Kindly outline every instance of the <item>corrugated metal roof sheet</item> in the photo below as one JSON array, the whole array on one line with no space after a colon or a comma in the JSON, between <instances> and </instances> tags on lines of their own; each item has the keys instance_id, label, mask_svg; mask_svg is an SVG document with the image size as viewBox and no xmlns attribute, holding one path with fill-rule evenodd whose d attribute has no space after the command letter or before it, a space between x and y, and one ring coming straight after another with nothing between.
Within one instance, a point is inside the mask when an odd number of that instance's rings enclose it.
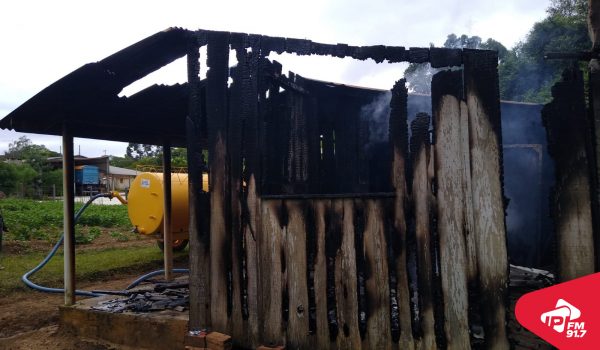
<instances>
[{"instance_id":1,"label":"corrugated metal roof sheet","mask_svg":"<svg viewBox=\"0 0 600 350\"><path fill-rule=\"evenodd\" d=\"M50 85L23 104L0 121L0 128L33 133L61 135L64 121L72 127L73 136L108 140L154 144L159 144L169 140L173 146L185 146L185 119L188 101L187 84L168 86L152 86L128 98L119 98L118 93L125 87L155 70L185 55L191 40L195 40L188 30L177 28L172 28L153 35L98 62L85 65Z\"/></svg>"}]
</instances>

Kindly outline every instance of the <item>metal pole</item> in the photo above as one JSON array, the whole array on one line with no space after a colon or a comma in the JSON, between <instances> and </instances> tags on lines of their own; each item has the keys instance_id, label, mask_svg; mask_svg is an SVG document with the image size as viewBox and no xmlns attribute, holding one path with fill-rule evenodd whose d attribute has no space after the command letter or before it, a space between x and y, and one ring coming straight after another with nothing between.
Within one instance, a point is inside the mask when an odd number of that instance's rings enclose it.
<instances>
[{"instance_id":1,"label":"metal pole","mask_svg":"<svg viewBox=\"0 0 600 350\"><path fill-rule=\"evenodd\" d=\"M170 144L168 141L163 143L163 178L164 200L164 218L163 222L164 242L164 260L165 280L170 281L173 277L172 268L173 270L173 252L172 245L173 241L171 227L171 210L172 208L171 203L172 198L171 177L171 151Z\"/></svg>"},{"instance_id":2,"label":"metal pole","mask_svg":"<svg viewBox=\"0 0 600 350\"><path fill-rule=\"evenodd\" d=\"M73 143L73 138L66 124L63 127L63 136L62 140L63 156L63 213L64 217L63 221L64 227L64 285L65 293L64 295L65 305L69 306L75 304L75 246L74 223L74 166Z\"/></svg>"}]
</instances>

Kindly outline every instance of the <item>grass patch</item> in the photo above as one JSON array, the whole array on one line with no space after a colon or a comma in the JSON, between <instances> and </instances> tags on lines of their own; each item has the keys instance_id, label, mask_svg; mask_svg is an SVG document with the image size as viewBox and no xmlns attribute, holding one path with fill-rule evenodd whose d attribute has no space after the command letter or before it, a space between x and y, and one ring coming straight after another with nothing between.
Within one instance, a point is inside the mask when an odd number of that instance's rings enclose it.
<instances>
[{"instance_id":1,"label":"grass patch","mask_svg":"<svg viewBox=\"0 0 600 350\"><path fill-rule=\"evenodd\" d=\"M88 281L110 276L119 273L131 273L149 271L161 268L163 253L154 246L145 247L109 248L101 250L88 250L77 252L76 259L76 275L78 281ZM28 289L20 280L22 275L34 267L44 258L46 253L32 252L19 255L0 256L0 295L6 296L11 293ZM63 256L61 250L55 256L43 269L33 276L32 280L36 283L51 287L63 287ZM183 263L187 260L187 251L174 254L176 262Z\"/></svg>"}]
</instances>

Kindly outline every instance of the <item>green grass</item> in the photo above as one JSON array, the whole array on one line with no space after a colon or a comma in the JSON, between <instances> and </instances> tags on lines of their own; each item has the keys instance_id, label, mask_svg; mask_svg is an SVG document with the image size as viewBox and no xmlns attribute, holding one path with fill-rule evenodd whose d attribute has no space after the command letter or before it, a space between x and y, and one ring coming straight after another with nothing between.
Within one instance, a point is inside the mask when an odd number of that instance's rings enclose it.
<instances>
[{"instance_id":1,"label":"green grass","mask_svg":"<svg viewBox=\"0 0 600 350\"><path fill-rule=\"evenodd\" d=\"M100 250L87 250L76 253L76 271L77 281L88 281L121 273L131 273L151 271L162 267L162 252L153 245L148 247L111 248ZM5 296L11 293L27 289L20 279L23 274L33 268L44 258L46 253L33 252L19 255L0 255L0 295ZM30 279L36 283L52 287L62 287L63 275L63 257L60 250L56 255L44 268ZM187 252L175 253L176 261L180 262L185 260Z\"/></svg>"}]
</instances>

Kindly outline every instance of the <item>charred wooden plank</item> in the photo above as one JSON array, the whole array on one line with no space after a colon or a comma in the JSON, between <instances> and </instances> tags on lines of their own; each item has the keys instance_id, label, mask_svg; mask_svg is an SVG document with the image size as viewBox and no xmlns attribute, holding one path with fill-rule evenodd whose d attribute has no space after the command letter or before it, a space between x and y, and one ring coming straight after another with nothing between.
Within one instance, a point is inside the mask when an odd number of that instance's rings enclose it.
<instances>
[{"instance_id":1,"label":"charred wooden plank","mask_svg":"<svg viewBox=\"0 0 600 350\"><path fill-rule=\"evenodd\" d=\"M276 37L262 36L260 42L261 40L261 52L263 56L268 56L270 52L274 51L278 54L282 54L285 50L285 39L283 38Z\"/></svg>"},{"instance_id":2,"label":"charred wooden plank","mask_svg":"<svg viewBox=\"0 0 600 350\"><path fill-rule=\"evenodd\" d=\"M304 39L286 38L285 50L289 53L295 53L298 55L311 55L311 41Z\"/></svg>"},{"instance_id":3,"label":"charred wooden plank","mask_svg":"<svg viewBox=\"0 0 600 350\"><path fill-rule=\"evenodd\" d=\"M314 209L316 233L316 248L314 270L315 304L316 308L315 312L316 320L316 348L321 349L329 349L331 345L329 334L328 321L327 284L327 259L325 247L326 247L326 214L331 205L331 201L322 199L314 201Z\"/></svg>"},{"instance_id":4,"label":"charred wooden plank","mask_svg":"<svg viewBox=\"0 0 600 350\"><path fill-rule=\"evenodd\" d=\"M430 50L430 59L431 67L436 68L449 67L454 66L458 66L462 65L462 49L440 48L436 48L432 47Z\"/></svg>"},{"instance_id":5,"label":"charred wooden plank","mask_svg":"<svg viewBox=\"0 0 600 350\"><path fill-rule=\"evenodd\" d=\"M288 319L288 325L286 335L286 347L301 349L306 349L315 348L312 337L308 337L309 331L309 307L307 269L308 264L307 255L307 225L305 213L305 201L286 201L289 220L286 234L287 238L285 244L285 254L287 274L287 285L289 298L288 305L289 314Z\"/></svg>"},{"instance_id":6,"label":"charred wooden plank","mask_svg":"<svg viewBox=\"0 0 600 350\"><path fill-rule=\"evenodd\" d=\"M505 216L503 198L502 169L502 153L501 126L497 63L498 59L496 51L471 50L465 49L463 53L464 67L464 90L468 109L471 177L475 241L477 245L477 252L480 294L480 304L485 336L486 347L490 349L508 349L509 345L505 331L506 315L506 295L508 279L508 261L506 243Z\"/></svg>"},{"instance_id":7,"label":"charred wooden plank","mask_svg":"<svg viewBox=\"0 0 600 350\"><path fill-rule=\"evenodd\" d=\"M330 206L325 213L325 236L326 276L327 310L327 317L330 341L337 344L340 331L338 305L336 287L340 277L340 266L337 262L338 254L341 245L342 235L342 221L343 209L337 201L332 201Z\"/></svg>"},{"instance_id":8,"label":"charred wooden plank","mask_svg":"<svg viewBox=\"0 0 600 350\"><path fill-rule=\"evenodd\" d=\"M231 309L230 315L231 321L231 335L236 343L236 345L246 343L248 339L247 330L243 315L247 296L247 289L243 279L244 272L245 258L243 228L242 204L244 197L244 191L242 177L242 168L243 162L242 151L243 105L242 101L246 67L246 52L242 40L231 47L235 50L238 66L231 70L232 83L230 88L228 133L227 147L229 154L229 174L230 192L228 220L230 222L231 238L231 278L227 280L231 290L231 297L228 301L228 310Z\"/></svg>"},{"instance_id":9,"label":"charred wooden plank","mask_svg":"<svg viewBox=\"0 0 600 350\"><path fill-rule=\"evenodd\" d=\"M259 260L259 251L258 238L261 227L261 216L259 192L259 186L261 179L259 149L259 138L258 97L260 47L260 43L249 39L253 49L246 53L246 58L241 62L243 71L242 76L242 119L244 124L243 133L243 144L242 148L244 164L243 175L242 200L241 198L242 214L243 243L245 250L245 271L242 275L247 293L247 297L243 306L243 316L247 323L247 328L249 344L255 347L259 345L259 326L262 321L259 304L261 296L258 288L259 278L258 264Z\"/></svg>"},{"instance_id":10,"label":"charred wooden plank","mask_svg":"<svg viewBox=\"0 0 600 350\"><path fill-rule=\"evenodd\" d=\"M207 57L207 64L209 68L207 75L207 89L206 94L207 120L209 132L209 149L211 213L211 223L210 227L211 241L211 319L213 329L223 333L231 333L227 310L227 302L231 292L228 286L228 277L231 267L231 228L229 224L230 193L227 141L228 136L227 123L227 85L229 74L228 66L229 48L229 33L221 32L210 32L208 36Z\"/></svg>"},{"instance_id":11,"label":"charred wooden plank","mask_svg":"<svg viewBox=\"0 0 600 350\"><path fill-rule=\"evenodd\" d=\"M202 149L199 142L202 138L203 133L202 126L202 107L203 101L201 97L199 75L200 66L199 59L199 47L192 45L188 51L187 60L188 82L190 88L189 107L189 114L186 120L188 158L189 170L189 213L190 217L189 226L190 248L190 306L189 329L194 331L210 327L210 237L207 229L209 218L204 214L208 212L208 203L206 199L207 194L202 191L202 170L205 164L202 154Z\"/></svg>"},{"instance_id":12,"label":"charred wooden plank","mask_svg":"<svg viewBox=\"0 0 600 350\"><path fill-rule=\"evenodd\" d=\"M260 327L261 343L271 346L285 345L285 327L283 315L284 306L283 301L284 286L285 260L283 248L283 237L288 225L287 208L281 200L270 200L261 202L262 229L258 233L260 277L259 287L261 296L261 304L259 312L263 318Z\"/></svg>"},{"instance_id":13,"label":"charred wooden plank","mask_svg":"<svg viewBox=\"0 0 600 350\"><path fill-rule=\"evenodd\" d=\"M465 101L461 101L460 117L461 133L460 138L463 161L462 165L463 173L463 191L465 195L464 211L465 217L464 226L466 241L467 263L467 277L469 286L477 286L478 282L478 268L476 234L474 218L474 203L472 199L471 158L470 154L469 121L468 108Z\"/></svg>"},{"instance_id":14,"label":"charred wooden plank","mask_svg":"<svg viewBox=\"0 0 600 350\"><path fill-rule=\"evenodd\" d=\"M430 218L431 214L432 198L431 188L432 180L428 169L431 161L429 136L430 118L426 113L420 113L411 124L411 157L413 174L412 179L412 195L415 219L415 230L417 253L417 265L419 298L420 328L422 336L420 342L422 349L434 349L438 348L436 341L434 309L433 277L434 273L433 258L431 253L432 249L431 224Z\"/></svg>"},{"instance_id":15,"label":"charred wooden plank","mask_svg":"<svg viewBox=\"0 0 600 350\"><path fill-rule=\"evenodd\" d=\"M368 198L365 202L365 214L366 218L364 238L364 250L367 275L365 280L368 307L367 318L367 330L363 343L363 347L370 349L391 349L392 345L390 341L391 335L389 300L389 276L387 260L385 258L387 254L387 243L385 239L384 214L382 201Z\"/></svg>"},{"instance_id":16,"label":"charred wooden plank","mask_svg":"<svg viewBox=\"0 0 600 350\"><path fill-rule=\"evenodd\" d=\"M389 63L404 62L408 61L409 52L403 47L389 46L387 48L386 58Z\"/></svg>"},{"instance_id":17,"label":"charred wooden plank","mask_svg":"<svg viewBox=\"0 0 600 350\"><path fill-rule=\"evenodd\" d=\"M470 349L468 313L467 268L463 205L464 204L462 158L462 149L460 141L461 129L460 118L462 78L461 71L443 71L434 75L432 82L432 98L435 138L435 168L437 184L437 209L441 272L445 322L444 326L448 349Z\"/></svg>"},{"instance_id":18,"label":"charred wooden plank","mask_svg":"<svg viewBox=\"0 0 600 350\"><path fill-rule=\"evenodd\" d=\"M562 79L552 89L553 101L545 106L542 111L543 120L547 130L548 137L549 151L555 162L556 183L553 198L552 208L557 238L558 262L558 276L560 281L566 281L589 274L594 272L594 254L590 183L589 162L593 160L588 157L589 130L590 126L586 117L582 73L577 69L571 69L564 72Z\"/></svg>"},{"instance_id":19,"label":"charred wooden plank","mask_svg":"<svg viewBox=\"0 0 600 350\"><path fill-rule=\"evenodd\" d=\"M589 99L593 117L592 120L591 154L596 156L591 160L593 165L593 170L591 175L593 180L592 187L593 194L592 198L593 218L592 223L593 223L595 259L595 271L600 271L600 59L592 59L589 64ZM596 16L600 15L598 12Z\"/></svg>"},{"instance_id":20,"label":"charred wooden plank","mask_svg":"<svg viewBox=\"0 0 600 350\"><path fill-rule=\"evenodd\" d=\"M428 48L419 48L411 47L409 50L408 57L408 61L411 63L422 63L429 62L430 58L430 49Z\"/></svg>"},{"instance_id":21,"label":"charred wooden plank","mask_svg":"<svg viewBox=\"0 0 600 350\"><path fill-rule=\"evenodd\" d=\"M336 300L339 329L339 333L336 340L336 345L338 349L359 349L361 345L361 341L358 323L358 296L356 280L357 271L356 266L356 254L355 243L353 209L354 204L352 199L339 199L332 202L333 209L336 216L341 220L341 224L339 234L341 237L334 239L340 239L340 245L335 263L336 270L335 283Z\"/></svg>"},{"instance_id":22,"label":"charred wooden plank","mask_svg":"<svg viewBox=\"0 0 600 350\"><path fill-rule=\"evenodd\" d=\"M392 162L391 181L396 194L393 207L393 235L395 235L395 269L397 282L396 289L399 311L400 338L399 343L399 348L410 349L415 348L412 333L412 316L410 308L410 294L408 284L408 274L406 252L407 230L406 214L407 196L406 170L408 153L407 97L407 91L404 78L396 83L392 90L389 133L390 143L392 147Z\"/></svg>"}]
</instances>

